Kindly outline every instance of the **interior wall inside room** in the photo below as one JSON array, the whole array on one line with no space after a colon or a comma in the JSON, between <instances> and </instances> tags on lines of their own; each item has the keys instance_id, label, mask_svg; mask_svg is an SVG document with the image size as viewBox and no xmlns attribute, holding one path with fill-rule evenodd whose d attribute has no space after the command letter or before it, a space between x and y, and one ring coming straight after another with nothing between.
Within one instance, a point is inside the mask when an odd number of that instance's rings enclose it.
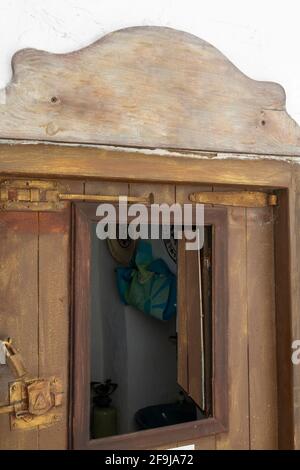
<instances>
[{"instance_id":1,"label":"interior wall inside room","mask_svg":"<svg viewBox=\"0 0 300 470\"><path fill-rule=\"evenodd\" d=\"M148 316L132 307L123 305L119 297L117 289L115 269L119 265L111 256L106 241L98 240L94 229L93 231L92 251L92 337L91 341L92 363L92 369L91 373L93 381L102 381L109 379L118 384L118 388L114 394L112 403L118 410L119 432L124 433L136 430L134 415L137 410L147 406L173 402L179 399L179 388L177 384L177 374L176 345L168 339L176 333L176 318L164 322ZM163 258L172 270L176 272L176 267L167 252L162 241L158 240L152 240L154 258Z\"/></svg>"}]
</instances>

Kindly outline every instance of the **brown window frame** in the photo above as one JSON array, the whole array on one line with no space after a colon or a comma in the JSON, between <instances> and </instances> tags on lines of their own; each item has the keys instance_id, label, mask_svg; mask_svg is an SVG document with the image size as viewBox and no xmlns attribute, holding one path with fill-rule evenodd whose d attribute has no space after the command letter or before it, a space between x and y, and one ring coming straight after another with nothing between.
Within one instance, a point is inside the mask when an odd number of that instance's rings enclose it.
<instances>
[{"instance_id":1,"label":"brown window frame","mask_svg":"<svg viewBox=\"0 0 300 470\"><path fill-rule=\"evenodd\" d=\"M213 238L212 257L214 266L212 281L213 362L212 385L213 416L197 421L127 434L98 439L90 440L90 305L90 276L91 242L90 233L91 223L97 221L96 212L97 205L93 203L76 203L73 208L75 249L76 256L73 256L73 293L72 326L73 339L72 352L71 402L72 406L72 439L71 446L75 449L101 449L105 450L138 449L150 449L171 443L198 439L205 436L214 435L228 430L228 363L227 338L228 334L227 259L227 209L219 207L205 208L205 225L213 225Z\"/></svg>"}]
</instances>

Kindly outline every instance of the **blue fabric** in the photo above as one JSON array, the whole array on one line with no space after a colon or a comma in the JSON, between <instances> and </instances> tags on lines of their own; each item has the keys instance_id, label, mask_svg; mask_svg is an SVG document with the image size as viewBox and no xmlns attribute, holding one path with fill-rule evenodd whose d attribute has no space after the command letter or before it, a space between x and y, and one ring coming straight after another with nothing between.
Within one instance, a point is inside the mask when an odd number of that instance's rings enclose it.
<instances>
[{"instance_id":1,"label":"blue fabric","mask_svg":"<svg viewBox=\"0 0 300 470\"><path fill-rule=\"evenodd\" d=\"M176 314L176 306L177 288L176 277L169 269L165 262L161 259L154 260L152 254L152 248L150 243L141 239L138 244L132 266L126 267L119 267L116 269L117 277L117 284L121 300L126 305L131 305L139 310L160 320L168 320Z\"/></svg>"}]
</instances>

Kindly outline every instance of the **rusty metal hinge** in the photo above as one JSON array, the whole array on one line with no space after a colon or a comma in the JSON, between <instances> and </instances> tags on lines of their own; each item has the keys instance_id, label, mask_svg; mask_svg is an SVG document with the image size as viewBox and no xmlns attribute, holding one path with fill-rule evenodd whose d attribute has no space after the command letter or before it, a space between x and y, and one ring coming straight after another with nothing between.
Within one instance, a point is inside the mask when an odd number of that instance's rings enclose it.
<instances>
[{"instance_id":1,"label":"rusty metal hinge","mask_svg":"<svg viewBox=\"0 0 300 470\"><path fill-rule=\"evenodd\" d=\"M58 195L66 189L58 182L54 181L49 181L27 180L20 179L18 180L4 180L0 181L0 210L17 210L56 211L64 208L66 204L59 200Z\"/></svg>"},{"instance_id":2,"label":"rusty metal hinge","mask_svg":"<svg viewBox=\"0 0 300 470\"><path fill-rule=\"evenodd\" d=\"M189 196L189 200L196 203L216 205L231 206L238 206L242 207L255 208L271 206L277 206L277 197L276 195L258 191L225 191L223 192L203 192L191 193Z\"/></svg>"},{"instance_id":3,"label":"rusty metal hinge","mask_svg":"<svg viewBox=\"0 0 300 470\"><path fill-rule=\"evenodd\" d=\"M0 181L0 210L17 210L56 211L64 208L68 202L82 201L89 202L109 202L113 203L118 202L120 198L125 197L128 204L139 203L149 204L153 203L154 199L152 192L146 197L136 196L108 195L92 194L74 194L69 192L67 187L56 181L49 181L27 180L21 179L19 180L8 180Z\"/></svg>"},{"instance_id":4,"label":"rusty metal hinge","mask_svg":"<svg viewBox=\"0 0 300 470\"><path fill-rule=\"evenodd\" d=\"M55 377L47 378L24 378L27 373L20 354L12 344L11 338L0 342L1 348L6 354L1 356L1 365L7 361L15 376L19 377L19 379L9 384L9 403L5 404L0 404L0 414L9 414L10 420L10 425L12 430L21 429L31 429L37 427L47 427L59 421L62 415L61 407L63 399L63 392L61 380Z\"/></svg>"}]
</instances>

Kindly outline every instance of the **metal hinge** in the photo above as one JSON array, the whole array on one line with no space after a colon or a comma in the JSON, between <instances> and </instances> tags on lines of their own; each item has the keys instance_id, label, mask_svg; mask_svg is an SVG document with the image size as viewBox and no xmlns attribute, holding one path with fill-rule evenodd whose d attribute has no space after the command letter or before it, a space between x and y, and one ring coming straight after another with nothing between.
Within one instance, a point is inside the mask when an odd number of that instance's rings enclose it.
<instances>
[{"instance_id":1,"label":"metal hinge","mask_svg":"<svg viewBox=\"0 0 300 470\"><path fill-rule=\"evenodd\" d=\"M62 415L61 407L63 399L62 381L56 377L46 378L36 378L30 379L25 377L27 373L20 354L12 344L11 338L0 342L1 356L1 365L7 364L15 375L19 379L9 384L9 403L4 404L0 404L0 415L9 413L10 421L11 430L24 429L31 429L37 427L47 427L59 421Z\"/></svg>"},{"instance_id":2,"label":"metal hinge","mask_svg":"<svg viewBox=\"0 0 300 470\"><path fill-rule=\"evenodd\" d=\"M56 211L64 208L65 204L59 200L58 195L66 189L58 182L52 181L22 180L5 180L0 182L0 210L17 210Z\"/></svg>"},{"instance_id":3,"label":"metal hinge","mask_svg":"<svg viewBox=\"0 0 300 470\"><path fill-rule=\"evenodd\" d=\"M154 198L152 193L145 197L135 196L108 195L92 194L73 194L68 192L68 188L55 181L21 180L8 180L0 181L0 210L18 210L55 211L63 209L68 202L82 201L97 202L108 202L115 203L125 196L128 204L139 203L149 204L153 203Z\"/></svg>"},{"instance_id":4,"label":"metal hinge","mask_svg":"<svg viewBox=\"0 0 300 470\"><path fill-rule=\"evenodd\" d=\"M271 206L277 206L277 197L276 195L258 191L227 191L225 192L203 192L191 193L189 196L189 200L196 203L216 205L231 206L235 206L251 208L255 208Z\"/></svg>"}]
</instances>

